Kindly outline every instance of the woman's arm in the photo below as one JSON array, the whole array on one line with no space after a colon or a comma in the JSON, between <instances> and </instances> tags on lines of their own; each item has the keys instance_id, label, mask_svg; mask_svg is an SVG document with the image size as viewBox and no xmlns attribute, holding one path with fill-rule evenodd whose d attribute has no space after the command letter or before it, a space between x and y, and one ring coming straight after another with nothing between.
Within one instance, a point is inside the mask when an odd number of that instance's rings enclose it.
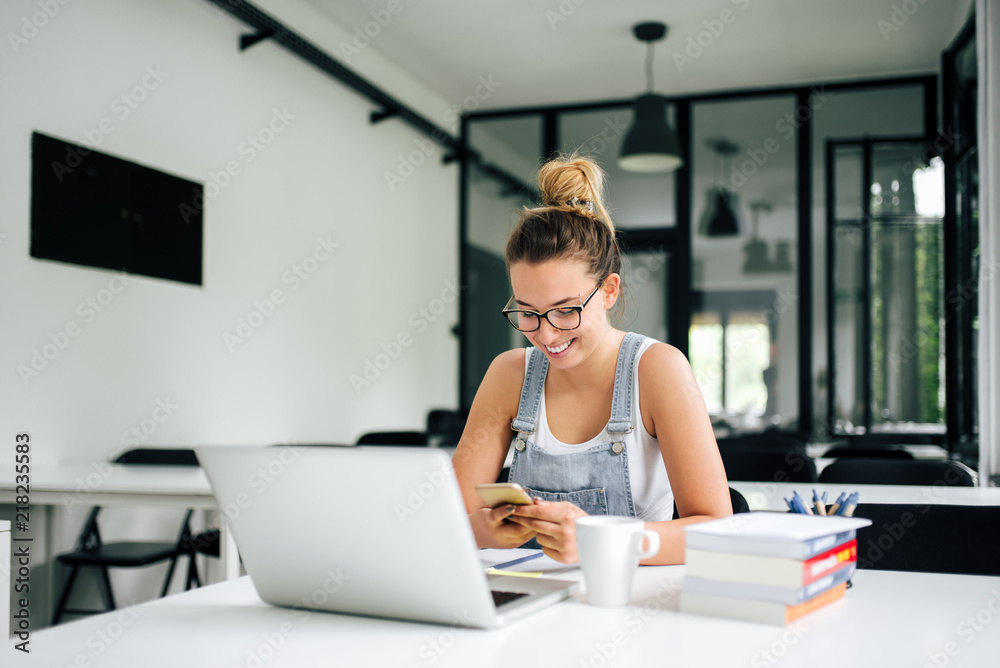
<instances>
[{"instance_id":1,"label":"woman's arm","mask_svg":"<svg viewBox=\"0 0 1000 668\"><path fill-rule=\"evenodd\" d=\"M531 530L505 520L514 511L512 506L503 506L493 509L486 506L475 490L477 484L495 482L502 468L513 434L510 425L517 412L521 388L524 378L524 349L503 352L491 364L478 390L462 435L452 461L477 543L481 547L517 547L535 536Z\"/></svg>"},{"instance_id":2,"label":"woman's arm","mask_svg":"<svg viewBox=\"0 0 1000 668\"><path fill-rule=\"evenodd\" d=\"M684 562L685 536L683 526L732 515L732 508L726 475L702 394L687 359L678 349L663 343L654 343L643 355L639 362L640 407L646 429L657 438L678 511L679 520L647 522L645 528L657 531L662 539L659 554L641 563L648 564L675 564Z\"/></svg>"}]
</instances>

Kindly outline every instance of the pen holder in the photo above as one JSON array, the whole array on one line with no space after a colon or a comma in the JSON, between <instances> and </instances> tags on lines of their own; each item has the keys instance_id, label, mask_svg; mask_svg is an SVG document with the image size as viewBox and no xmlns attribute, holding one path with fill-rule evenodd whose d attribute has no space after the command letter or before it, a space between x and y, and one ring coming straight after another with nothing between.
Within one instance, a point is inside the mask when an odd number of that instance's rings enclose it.
<instances>
[{"instance_id":1,"label":"pen holder","mask_svg":"<svg viewBox=\"0 0 1000 668\"><path fill-rule=\"evenodd\" d=\"M826 512L828 517L830 514L830 512L833 507L833 504L825 504ZM796 512L790 509L785 512L790 513Z\"/></svg>"}]
</instances>

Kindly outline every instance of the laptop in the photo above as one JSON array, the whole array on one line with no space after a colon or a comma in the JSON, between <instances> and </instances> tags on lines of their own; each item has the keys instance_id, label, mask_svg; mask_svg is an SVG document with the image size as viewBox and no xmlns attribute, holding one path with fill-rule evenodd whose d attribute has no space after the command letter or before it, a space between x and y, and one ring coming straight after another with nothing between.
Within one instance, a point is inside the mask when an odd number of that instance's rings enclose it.
<instances>
[{"instance_id":1,"label":"laptop","mask_svg":"<svg viewBox=\"0 0 1000 668\"><path fill-rule=\"evenodd\" d=\"M469 627L496 628L566 598L577 590L578 582L485 574L449 456L440 449L384 446L297 447L197 446L196 453L231 529L245 568L262 600L272 605Z\"/></svg>"}]
</instances>

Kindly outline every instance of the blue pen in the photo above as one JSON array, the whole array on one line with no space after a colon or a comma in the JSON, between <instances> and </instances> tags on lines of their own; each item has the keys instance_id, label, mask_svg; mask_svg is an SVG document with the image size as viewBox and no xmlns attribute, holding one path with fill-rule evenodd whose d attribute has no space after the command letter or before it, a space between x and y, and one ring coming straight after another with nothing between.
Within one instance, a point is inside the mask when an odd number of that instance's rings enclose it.
<instances>
[{"instance_id":1,"label":"blue pen","mask_svg":"<svg viewBox=\"0 0 1000 668\"><path fill-rule=\"evenodd\" d=\"M826 512L825 499L820 497L817 491L814 488L813 493L813 505L815 509L816 514L824 517L827 513Z\"/></svg>"},{"instance_id":2,"label":"blue pen","mask_svg":"<svg viewBox=\"0 0 1000 668\"><path fill-rule=\"evenodd\" d=\"M852 516L857 504L859 496L859 492L856 492L849 496L847 501L845 502L842 515L848 517Z\"/></svg>"},{"instance_id":3,"label":"blue pen","mask_svg":"<svg viewBox=\"0 0 1000 668\"><path fill-rule=\"evenodd\" d=\"M543 556L543 552L539 551L539 552L495 565L491 567L492 569L501 570L508 567L529 561Z\"/></svg>"},{"instance_id":4,"label":"blue pen","mask_svg":"<svg viewBox=\"0 0 1000 668\"><path fill-rule=\"evenodd\" d=\"M839 515L839 509L843 504L846 497L846 493L842 492L830 508L829 515Z\"/></svg>"},{"instance_id":5,"label":"blue pen","mask_svg":"<svg viewBox=\"0 0 1000 668\"><path fill-rule=\"evenodd\" d=\"M806 503L804 499L799 495L798 491L794 491L793 500L798 506L800 513L809 515L813 514Z\"/></svg>"},{"instance_id":6,"label":"blue pen","mask_svg":"<svg viewBox=\"0 0 1000 668\"><path fill-rule=\"evenodd\" d=\"M845 516L849 508L853 511L852 504L856 502L855 492L848 495L837 511L837 515L841 516Z\"/></svg>"},{"instance_id":7,"label":"blue pen","mask_svg":"<svg viewBox=\"0 0 1000 668\"><path fill-rule=\"evenodd\" d=\"M798 493L794 491L791 500L789 501L792 511L796 513L801 513L801 508L796 497L797 497Z\"/></svg>"},{"instance_id":8,"label":"blue pen","mask_svg":"<svg viewBox=\"0 0 1000 668\"><path fill-rule=\"evenodd\" d=\"M793 492L791 499L792 508L795 513L801 513L801 508L799 502L797 498L798 494L797 492Z\"/></svg>"}]
</instances>

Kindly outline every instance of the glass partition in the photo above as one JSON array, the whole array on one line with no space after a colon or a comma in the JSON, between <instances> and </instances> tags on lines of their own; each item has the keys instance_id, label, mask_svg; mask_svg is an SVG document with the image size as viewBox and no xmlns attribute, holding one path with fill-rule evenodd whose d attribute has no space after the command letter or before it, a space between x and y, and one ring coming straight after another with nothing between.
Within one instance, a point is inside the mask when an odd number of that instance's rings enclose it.
<instances>
[{"instance_id":1,"label":"glass partition","mask_svg":"<svg viewBox=\"0 0 1000 668\"><path fill-rule=\"evenodd\" d=\"M813 255L813 321L814 325L812 385L817 436L825 438L864 422L862 406L856 403L862 392L864 357L858 347L865 339L852 328L862 326L854 301L860 288L860 228L853 229L848 221L857 220L862 207L862 157L860 148L838 145L835 159L827 163L827 143L863 137L923 137L926 126L925 84L912 83L869 88L828 90L821 86L812 88L807 114L812 123L813 198L812 203L813 238L819 242ZM838 222L838 228L828 237L827 184L828 176L845 187L837 187L834 217ZM832 271L839 276L834 303L829 303L831 290L826 278ZM836 311L836 330L831 332L827 314ZM836 368L830 367L831 345L836 346ZM826 264L833 254L838 265L831 268ZM837 387L832 387L830 378L838 378ZM828 163L836 171L827 175Z\"/></svg>"},{"instance_id":2,"label":"glass partition","mask_svg":"<svg viewBox=\"0 0 1000 668\"><path fill-rule=\"evenodd\" d=\"M798 381L799 357L797 245L796 135L786 120L795 113L794 96L784 95L692 104L692 234L694 307L689 338L690 359L714 421L737 431L756 431L771 426L797 430L799 404Z\"/></svg>"},{"instance_id":3,"label":"glass partition","mask_svg":"<svg viewBox=\"0 0 1000 668\"><path fill-rule=\"evenodd\" d=\"M860 434L874 431L940 433L944 431L944 313L943 256L944 176L942 159L929 156L927 143L904 141L845 143L832 147L833 190L832 251L833 264L829 279L833 298L831 335L834 347L831 353L834 391L831 410L834 434Z\"/></svg>"},{"instance_id":4,"label":"glass partition","mask_svg":"<svg viewBox=\"0 0 1000 668\"><path fill-rule=\"evenodd\" d=\"M465 273L462 279L464 312L462 324L463 358L461 367L463 392L462 405L469 406L492 360L503 351L524 344L524 337L506 323L500 313L511 294L503 257L506 238L516 220L516 211L526 204L534 205L536 185L534 179L542 143L542 125L540 116L530 115L496 119L485 119L469 124L468 141L490 168L504 172L513 182L497 178L478 166L470 164L467 175Z\"/></svg>"}]
</instances>

